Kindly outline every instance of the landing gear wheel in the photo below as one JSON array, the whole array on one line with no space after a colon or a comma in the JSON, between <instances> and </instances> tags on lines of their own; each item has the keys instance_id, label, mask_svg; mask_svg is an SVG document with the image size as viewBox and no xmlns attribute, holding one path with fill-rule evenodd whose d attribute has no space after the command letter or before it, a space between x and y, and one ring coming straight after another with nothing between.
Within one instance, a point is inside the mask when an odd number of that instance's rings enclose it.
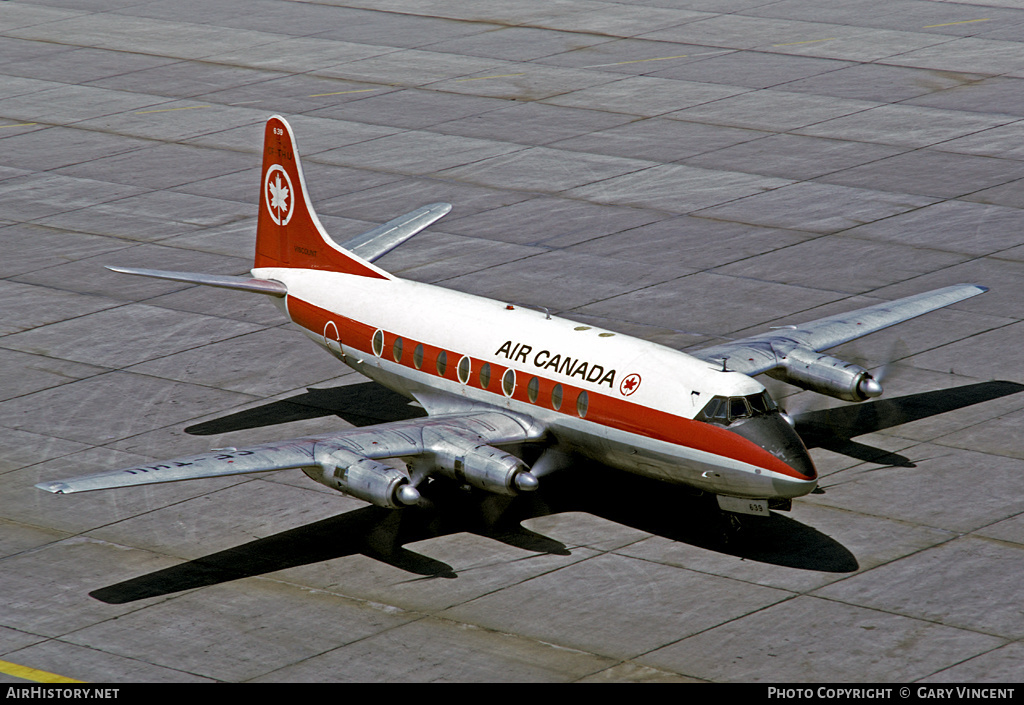
<instances>
[{"instance_id":1,"label":"landing gear wheel","mask_svg":"<svg viewBox=\"0 0 1024 705\"><path fill-rule=\"evenodd\" d=\"M722 512L720 527L722 542L727 545L732 545L741 541L745 536L742 523L739 516L731 512Z\"/></svg>"}]
</instances>

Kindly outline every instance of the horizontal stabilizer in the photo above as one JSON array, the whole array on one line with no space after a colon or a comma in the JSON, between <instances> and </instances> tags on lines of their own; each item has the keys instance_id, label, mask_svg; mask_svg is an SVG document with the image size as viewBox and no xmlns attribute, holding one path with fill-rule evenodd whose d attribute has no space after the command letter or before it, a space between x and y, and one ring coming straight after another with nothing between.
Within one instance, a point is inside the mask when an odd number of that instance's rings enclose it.
<instances>
[{"instance_id":1,"label":"horizontal stabilizer","mask_svg":"<svg viewBox=\"0 0 1024 705\"><path fill-rule=\"evenodd\" d=\"M451 211L453 205L446 203L434 203L422 207L392 220L345 242L340 245L366 261L373 262L403 243Z\"/></svg>"},{"instance_id":2,"label":"horizontal stabilizer","mask_svg":"<svg viewBox=\"0 0 1024 705\"><path fill-rule=\"evenodd\" d=\"M157 270L107 266L107 269L120 273L182 282L258 293L278 297L284 297L287 293L287 287L279 281L233 276Z\"/></svg>"}]
</instances>

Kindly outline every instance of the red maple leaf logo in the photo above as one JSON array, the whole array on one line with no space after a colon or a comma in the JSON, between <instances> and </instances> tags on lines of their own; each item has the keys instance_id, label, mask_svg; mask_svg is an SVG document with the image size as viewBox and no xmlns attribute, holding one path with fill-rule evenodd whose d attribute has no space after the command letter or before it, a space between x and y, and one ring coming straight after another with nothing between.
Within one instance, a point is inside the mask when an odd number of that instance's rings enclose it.
<instances>
[{"instance_id":1,"label":"red maple leaf logo","mask_svg":"<svg viewBox=\"0 0 1024 705\"><path fill-rule=\"evenodd\" d=\"M620 385L620 393L625 396L628 396L635 392L639 386L641 381L640 375L633 373L623 379Z\"/></svg>"}]
</instances>

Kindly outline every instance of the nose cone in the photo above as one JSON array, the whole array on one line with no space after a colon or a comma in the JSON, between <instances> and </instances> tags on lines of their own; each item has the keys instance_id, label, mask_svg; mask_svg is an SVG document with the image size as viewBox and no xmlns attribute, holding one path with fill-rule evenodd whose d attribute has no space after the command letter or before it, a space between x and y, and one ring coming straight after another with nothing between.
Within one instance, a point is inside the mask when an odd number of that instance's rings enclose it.
<instances>
[{"instance_id":1,"label":"nose cone","mask_svg":"<svg viewBox=\"0 0 1024 705\"><path fill-rule=\"evenodd\" d=\"M789 498L805 495L816 487L817 473L808 451L797 433L781 414L776 412L755 417L729 427L730 430L758 445L785 463L794 472L792 479L774 479L773 483L779 496Z\"/></svg>"}]
</instances>

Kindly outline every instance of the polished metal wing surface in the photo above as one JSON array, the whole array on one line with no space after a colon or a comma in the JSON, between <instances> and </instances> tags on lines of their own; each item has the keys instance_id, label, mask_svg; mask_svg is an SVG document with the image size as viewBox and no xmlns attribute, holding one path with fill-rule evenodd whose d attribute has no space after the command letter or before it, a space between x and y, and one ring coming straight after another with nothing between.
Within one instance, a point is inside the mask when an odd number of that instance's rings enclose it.
<instances>
[{"instance_id":1,"label":"polished metal wing surface","mask_svg":"<svg viewBox=\"0 0 1024 705\"><path fill-rule=\"evenodd\" d=\"M481 411L400 421L347 430L342 432L262 444L246 448L222 448L184 457L74 478L38 483L36 487L53 493L62 494L130 486L300 468L313 478L336 489L384 506L413 503L410 495L395 500L395 491L411 480L409 475L375 461L382 459L429 456L431 469L452 470L444 473L475 485L476 477L456 477L466 467L473 467L473 458L481 456L484 465L497 459L504 463L504 474L500 475L494 467L486 467L492 474L480 482L497 482L500 490L528 489L533 479L522 462L491 446L539 440L545 433L532 419L498 411ZM354 486L357 477L362 477L367 487Z\"/></svg>"},{"instance_id":2,"label":"polished metal wing surface","mask_svg":"<svg viewBox=\"0 0 1024 705\"><path fill-rule=\"evenodd\" d=\"M288 291L286 286L280 282L272 280L238 276L209 274L186 272L112 266L106 266L109 270L120 273L215 287L263 294L281 298L287 295Z\"/></svg>"},{"instance_id":3,"label":"polished metal wing surface","mask_svg":"<svg viewBox=\"0 0 1024 705\"><path fill-rule=\"evenodd\" d=\"M433 203L425 206L392 220L340 244L344 248L366 261L373 262L403 243L448 213L452 209L452 205L447 203Z\"/></svg>"},{"instance_id":4,"label":"polished metal wing surface","mask_svg":"<svg viewBox=\"0 0 1024 705\"><path fill-rule=\"evenodd\" d=\"M823 351L985 292L987 287L970 284L960 284L824 318L800 325L780 328L768 332L691 352L694 356L718 367L751 375L763 373L783 366L783 360L794 351Z\"/></svg>"}]
</instances>

